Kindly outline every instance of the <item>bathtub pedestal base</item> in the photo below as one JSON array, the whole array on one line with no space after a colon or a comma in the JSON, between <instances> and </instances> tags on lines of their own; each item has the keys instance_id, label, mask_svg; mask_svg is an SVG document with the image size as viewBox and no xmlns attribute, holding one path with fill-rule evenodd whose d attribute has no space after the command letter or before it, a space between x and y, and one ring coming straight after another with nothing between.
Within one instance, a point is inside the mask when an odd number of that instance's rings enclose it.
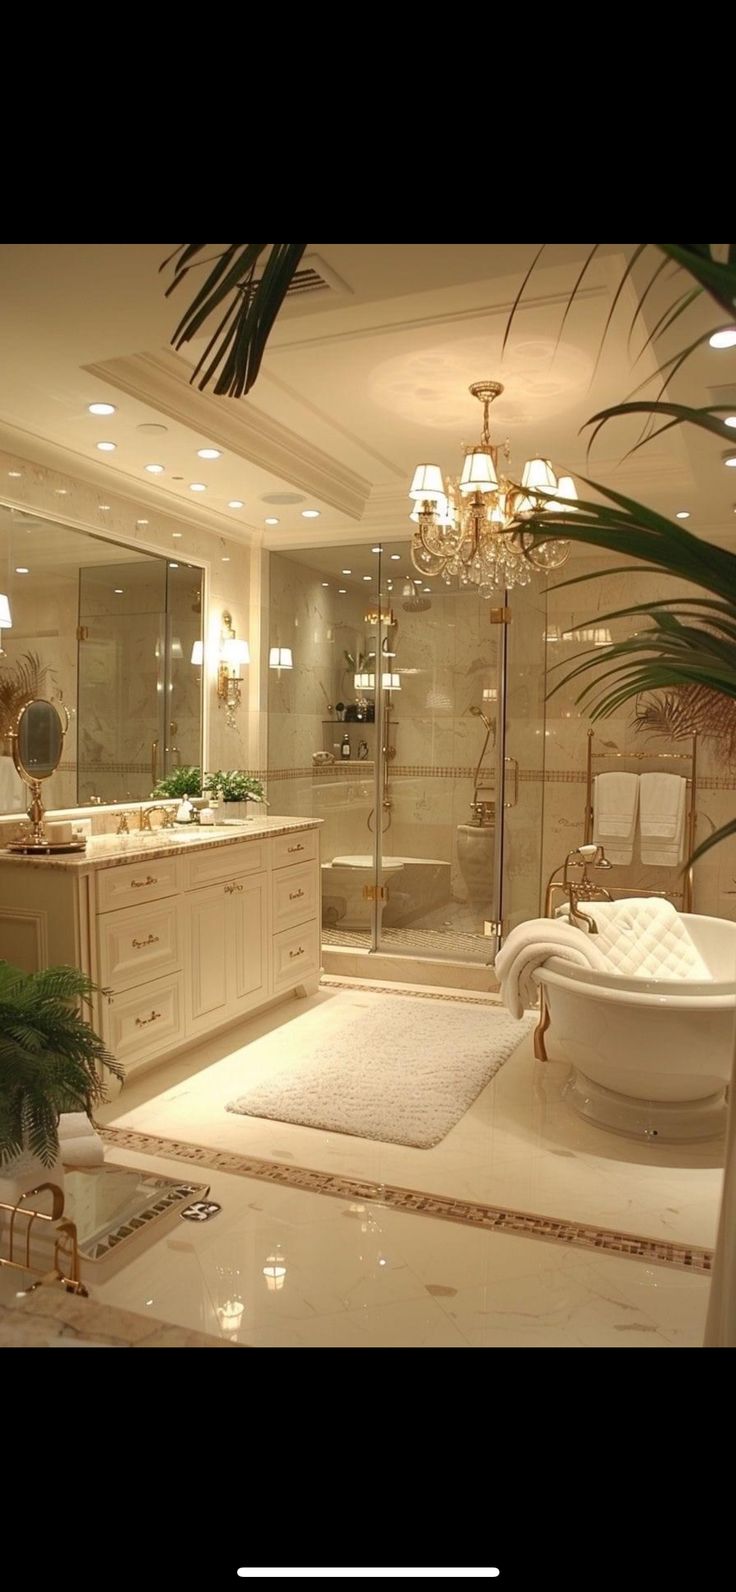
<instances>
[{"instance_id":1,"label":"bathtub pedestal base","mask_svg":"<svg viewBox=\"0 0 736 1592\"><path fill-rule=\"evenodd\" d=\"M727 1110L724 1090L701 1099L674 1102L640 1099L605 1088L574 1067L563 1091L563 1097L582 1116L596 1125L639 1140L670 1142L688 1142L720 1136L725 1130Z\"/></svg>"}]
</instances>

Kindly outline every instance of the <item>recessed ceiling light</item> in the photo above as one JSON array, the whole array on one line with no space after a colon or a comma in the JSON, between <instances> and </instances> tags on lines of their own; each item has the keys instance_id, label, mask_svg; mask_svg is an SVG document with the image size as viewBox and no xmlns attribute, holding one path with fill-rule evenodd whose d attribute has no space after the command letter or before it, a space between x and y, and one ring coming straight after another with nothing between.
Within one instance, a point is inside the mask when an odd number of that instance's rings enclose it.
<instances>
[{"instance_id":1,"label":"recessed ceiling light","mask_svg":"<svg viewBox=\"0 0 736 1592\"><path fill-rule=\"evenodd\" d=\"M182 532L172 532L172 539L181 539L183 534ZM140 522L143 523L148 523L146 522Z\"/></svg>"},{"instance_id":2,"label":"recessed ceiling light","mask_svg":"<svg viewBox=\"0 0 736 1592\"><path fill-rule=\"evenodd\" d=\"M109 511L111 506L107 503L99 503L98 507L100 511Z\"/></svg>"},{"instance_id":3,"label":"recessed ceiling light","mask_svg":"<svg viewBox=\"0 0 736 1592\"><path fill-rule=\"evenodd\" d=\"M393 554L391 555L390 556L392 561L396 561L400 560L401 555L397 554Z\"/></svg>"},{"instance_id":4,"label":"recessed ceiling light","mask_svg":"<svg viewBox=\"0 0 736 1592\"><path fill-rule=\"evenodd\" d=\"M369 575L363 576L363 580L366 581L370 582L373 578Z\"/></svg>"},{"instance_id":5,"label":"recessed ceiling light","mask_svg":"<svg viewBox=\"0 0 736 1592\"><path fill-rule=\"evenodd\" d=\"M179 565L177 562L170 562L169 564L169 568L174 569L178 569Z\"/></svg>"},{"instance_id":6,"label":"recessed ceiling light","mask_svg":"<svg viewBox=\"0 0 736 1592\"><path fill-rule=\"evenodd\" d=\"M233 509L240 509L244 507L244 502L241 500L229 500L228 504L227 506Z\"/></svg>"},{"instance_id":7,"label":"recessed ceiling light","mask_svg":"<svg viewBox=\"0 0 736 1592\"><path fill-rule=\"evenodd\" d=\"M222 456L220 450L213 448L204 448L197 450L198 457L211 460L217 459Z\"/></svg>"},{"instance_id":8,"label":"recessed ceiling light","mask_svg":"<svg viewBox=\"0 0 736 1592\"><path fill-rule=\"evenodd\" d=\"M347 576L352 575L352 570L347 568L341 570L342 575Z\"/></svg>"},{"instance_id":9,"label":"recessed ceiling light","mask_svg":"<svg viewBox=\"0 0 736 1592\"><path fill-rule=\"evenodd\" d=\"M678 511L676 514L676 518L681 519L686 519L690 517L690 511Z\"/></svg>"},{"instance_id":10,"label":"recessed ceiling light","mask_svg":"<svg viewBox=\"0 0 736 1592\"><path fill-rule=\"evenodd\" d=\"M207 489L205 483L196 482L194 483L190 483L189 489L195 492L203 492Z\"/></svg>"},{"instance_id":11,"label":"recessed ceiling light","mask_svg":"<svg viewBox=\"0 0 736 1592\"><path fill-rule=\"evenodd\" d=\"M432 588L429 586L424 586L423 589L424 592L430 592Z\"/></svg>"},{"instance_id":12,"label":"recessed ceiling light","mask_svg":"<svg viewBox=\"0 0 736 1592\"><path fill-rule=\"evenodd\" d=\"M731 428L736 428L736 415L726 416L724 423L725 425Z\"/></svg>"},{"instance_id":13,"label":"recessed ceiling light","mask_svg":"<svg viewBox=\"0 0 736 1592\"><path fill-rule=\"evenodd\" d=\"M339 588L338 590L338 594L342 595L346 594L346 589L344 588Z\"/></svg>"},{"instance_id":14,"label":"recessed ceiling light","mask_svg":"<svg viewBox=\"0 0 736 1592\"><path fill-rule=\"evenodd\" d=\"M736 467L736 454L732 454L725 457L724 462L725 466L733 468Z\"/></svg>"},{"instance_id":15,"label":"recessed ceiling light","mask_svg":"<svg viewBox=\"0 0 736 1592\"><path fill-rule=\"evenodd\" d=\"M136 524L138 526L147 526L149 523L148 519L142 518L141 519L137 519ZM182 533L172 533L175 535L179 535Z\"/></svg>"},{"instance_id":16,"label":"recessed ceiling light","mask_svg":"<svg viewBox=\"0 0 736 1592\"><path fill-rule=\"evenodd\" d=\"M324 588L325 586L325 588L329 586L329 582L325 581L321 583Z\"/></svg>"},{"instance_id":17,"label":"recessed ceiling light","mask_svg":"<svg viewBox=\"0 0 736 1592\"><path fill-rule=\"evenodd\" d=\"M265 517L265 524L270 525L277 525L279 522L278 518L274 517Z\"/></svg>"},{"instance_id":18,"label":"recessed ceiling light","mask_svg":"<svg viewBox=\"0 0 736 1592\"><path fill-rule=\"evenodd\" d=\"M415 586L420 586L423 584L422 583L421 579L414 579L413 583L414 583Z\"/></svg>"},{"instance_id":19,"label":"recessed ceiling light","mask_svg":"<svg viewBox=\"0 0 736 1592\"><path fill-rule=\"evenodd\" d=\"M106 402L96 402L88 405L88 412L97 416L108 416L116 413L116 406Z\"/></svg>"},{"instance_id":20,"label":"recessed ceiling light","mask_svg":"<svg viewBox=\"0 0 736 1592\"><path fill-rule=\"evenodd\" d=\"M709 341L711 347L719 349L736 346L736 326L732 326L715 332L710 338Z\"/></svg>"},{"instance_id":21,"label":"recessed ceiling light","mask_svg":"<svg viewBox=\"0 0 736 1592\"><path fill-rule=\"evenodd\" d=\"M320 511L313 509L309 509L307 510L301 511L302 517L309 518L313 518L320 517Z\"/></svg>"},{"instance_id":22,"label":"recessed ceiling light","mask_svg":"<svg viewBox=\"0 0 736 1592\"><path fill-rule=\"evenodd\" d=\"M224 555L220 558L222 562L230 562L230 558L228 555Z\"/></svg>"},{"instance_id":23,"label":"recessed ceiling light","mask_svg":"<svg viewBox=\"0 0 736 1592\"><path fill-rule=\"evenodd\" d=\"M60 488L55 490L55 495L68 495L68 489Z\"/></svg>"},{"instance_id":24,"label":"recessed ceiling light","mask_svg":"<svg viewBox=\"0 0 736 1592\"><path fill-rule=\"evenodd\" d=\"M147 472L155 474L164 473L165 467L156 463L146 464L145 468Z\"/></svg>"},{"instance_id":25,"label":"recessed ceiling light","mask_svg":"<svg viewBox=\"0 0 736 1592\"><path fill-rule=\"evenodd\" d=\"M21 478L22 472L15 470L8 471L8 476L11 478Z\"/></svg>"},{"instance_id":26,"label":"recessed ceiling light","mask_svg":"<svg viewBox=\"0 0 736 1592\"><path fill-rule=\"evenodd\" d=\"M119 588L115 588L113 593L119 595L123 594L124 590L125 589Z\"/></svg>"},{"instance_id":27,"label":"recessed ceiling light","mask_svg":"<svg viewBox=\"0 0 736 1592\"><path fill-rule=\"evenodd\" d=\"M96 444L97 450L107 452L115 451L117 445L113 442L109 441L101 441Z\"/></svg>"},{"instance_id":28,"label":"recessed ceiling light","mask_svg":"<svg viewBox=\"0 0 736 1592\"><path fill-rule=\"evenodd\" d=\"M23 566L19 566L15 568L15 573L19 575L28 575L29 571L28 567Z\"/></svg>"},{"instance_id":29,"label":"recessed ceiling light","mask_svg":"<svg viewBox=\"0 0 736 1592\"><path fill-rule=\"evenodd\" d=\"M376 554L380 554L383 550L381 546L377 545L371 548L372 553Z\"/></svg>"}]
</instances>

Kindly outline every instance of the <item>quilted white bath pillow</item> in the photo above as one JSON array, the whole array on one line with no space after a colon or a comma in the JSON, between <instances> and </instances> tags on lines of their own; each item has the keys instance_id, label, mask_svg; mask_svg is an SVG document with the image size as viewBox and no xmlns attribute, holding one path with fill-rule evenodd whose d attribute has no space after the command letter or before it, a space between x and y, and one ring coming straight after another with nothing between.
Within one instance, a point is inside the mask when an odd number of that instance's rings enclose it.
<instances>
[{"instance_id":1,"label":"quilted white bath pillow","mask_svg":"<svg viewBox=\"0 0 736 1592\"><path fill-rule=\"evenodd\" d=\"M616 972L627 977L636 976L671 980L710 981L712 976L696 947L681 916L671 902L655 898L637 898L614 902L585 902L581 909L595 918L598 929L597 944L609 959Z\"/></svg>"}]
</instances>

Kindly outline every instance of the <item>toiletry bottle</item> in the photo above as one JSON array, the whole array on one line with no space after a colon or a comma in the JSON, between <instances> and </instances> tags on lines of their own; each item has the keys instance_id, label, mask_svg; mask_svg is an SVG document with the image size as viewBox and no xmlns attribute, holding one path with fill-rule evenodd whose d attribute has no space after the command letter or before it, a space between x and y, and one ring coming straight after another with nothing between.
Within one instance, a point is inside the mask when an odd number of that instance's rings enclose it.
<instances>
[{"instance_id":1,"label":"toiletry bottle","mask_svg":"<svg viewBox=\"0 0 736 1592\"><path fill-rule=\"evenodd\" d=\"M176 814L176 822L180 824L188 824L193 822L194 816L194 808L188 796L185 796L180 804Z\"/></svg>"},{"instance_id":2,"label":"toiletry bottle","mask_svg":"<svg viewBox=\"0 0 736 1592\"><path fill-rule=\"evenodd\" d=\"M341 756L343 760L347 760L351 758L351 746L348 732L346 731L343 737L341 745Z\"/></svg>"}]
</instances>

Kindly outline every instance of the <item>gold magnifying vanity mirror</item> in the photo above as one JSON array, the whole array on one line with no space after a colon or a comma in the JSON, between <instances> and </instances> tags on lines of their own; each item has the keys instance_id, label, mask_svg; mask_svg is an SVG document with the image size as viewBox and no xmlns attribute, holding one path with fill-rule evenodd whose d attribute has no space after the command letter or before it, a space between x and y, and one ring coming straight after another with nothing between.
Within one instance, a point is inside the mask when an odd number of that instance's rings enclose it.
<instances>
[{"instance_id":1,"label":"gold magnifying vanity mirror","mask_svg":"<svg viewBox=\"0 0 736 1592\"><path fill-rule=\"evenodd\" d=\"M45 829L42 784L54 774L61 760L64 742L69 725L69 716L62 703L64 719L53 701L39 697L28 702L19 713L12 732L11 749L16 770L30 791L31 797L27 812L31 827L29 836L10 844L7 849L12 852L32 854L85 850L85 842L68 839L56 841L48 836Z\"/></svg>"}]
</instances>

